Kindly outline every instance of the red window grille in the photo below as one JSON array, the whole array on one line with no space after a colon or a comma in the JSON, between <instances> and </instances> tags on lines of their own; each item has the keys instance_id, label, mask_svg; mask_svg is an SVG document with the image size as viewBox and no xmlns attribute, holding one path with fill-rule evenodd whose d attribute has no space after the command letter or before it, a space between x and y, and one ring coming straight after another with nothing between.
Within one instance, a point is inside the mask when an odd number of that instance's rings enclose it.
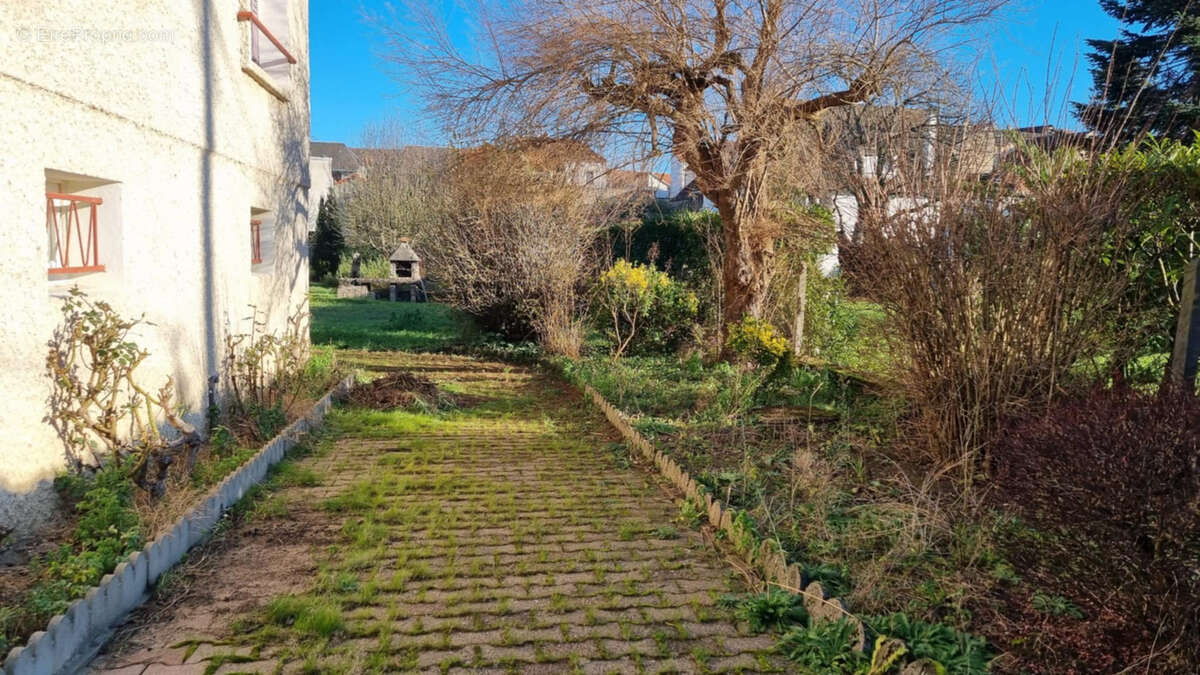
<instances>
[{"instance_id":1,"label":"red window grille","mask_svg":"<svg viewBox=\"0 0 1200 675\"><path fill-rule=\"evenodd\" d=\"M48 273L54 275L105 271L105 267L99 262L98 206L103 203L101 198L67 194L47 192L46 223L51 249L51 264ZM86 226L79 213L81 203L88 214Z\"/></svg>"},{"instance_id":2,"label":"red window grille","mask_svg":"<svg viewBox=\"0 0 1200 675\"><path fill-rule=\"evenodd\" d=\"M254 219L250 221L251 231L251 264L258 264L262 262L261 233L261 220Z\"/></svg>"},{"instance_id":3,"label":"red window grille","mask_svg":"<svg viewBox=\"0 0 1200 675\"><path fill-rule=\"evenodd\" d=\"M251 57L254 62L261 66L274 65L274 63L264 63L260 53L259 40L259 35L266 37L275 47L286 62L290 64L296 64L297 60L278 38L272 33L262 21L257 12L257 2L253 2L251 11L239 11L237 15L238 21L250 21L252 25Z\"/></svg>"}]
</instances>

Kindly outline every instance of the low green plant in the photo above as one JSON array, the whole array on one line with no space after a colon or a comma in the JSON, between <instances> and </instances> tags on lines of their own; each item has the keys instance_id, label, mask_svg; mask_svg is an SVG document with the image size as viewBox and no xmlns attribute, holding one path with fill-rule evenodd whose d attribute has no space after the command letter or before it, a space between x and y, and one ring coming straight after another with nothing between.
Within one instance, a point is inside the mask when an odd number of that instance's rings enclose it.
<instances>
[{"instance_id":1,"label":"low green plant","mask_svg":"<svg viewBox=\"0 0 1200 675\"><path fill-rule=\"evenodd\" d=\"M873 303L850 299L846 291L844 278L837 276L828 277L822 274L809 274L808 281L804 341L804 352L821 361L834 364L854 371L884 373L889 366L887 346L884 336L885 315L881 307Z\"/></svg>"},{"instance_id":2,"label":"low green plant","mask_svg":"<svg viewBox=\"0 0 1200 675\"><path fill-rule=\"evenodd\" d=\"M222 425L218 425L211 428L209 436L209 446L211 453L215 456L222 457L227 455L236 449L237 445L236 438L231 430L226 426Z\"/></svg>"},{"instance_id":3,"label":"low green plant","mask_svg":"<svg viewBox=\"0 0 1200 675\"><path fill-rule=\"evenodd\" d=\"M78 519L69 541L44 557L33 562L32 569L38 580L31 590L25 606L16 611L10 610L8 618L2 622L9 637L24 637L12 635L21 625L42 625L52 616L63 611L69 603L95 585L127 555L142 545L143 537L133 498L134 484L128 475L113 463L91 475L70 474L56 479L56 487L66 500L73 503Z\"/></svg>"},{"instance_id":4,"label":"low green plant","mask_svg":"<svg viewBox=\"0 0 1200 675\"><path fill-rule=\"evenodd\" d=\"M251 405L249 414L256 424L257 430L258 439L270 439L287 424L287 416L280 401L272 405L266 406Z\"/></svg>"},{"instance_id":5,"label":"low green plant","mask_svg":"<svg viewBox=\"0 0 1200 675\"><path fill-rule=\"evenodd\" d=\"M757 531L757 525L751 516L745 511L737 511L732 520L732 531L731 540L736 550L744 554L748 553L756 548L758 540Z\"/></svg>"},{"instance_id":6,"label":"low green plant","mask_svg":"<svg viewBox=\"0 0 1200 675\"><path fill-rule=\"evenodd\" d=\"M78 518L70 543L63 545L46 559L45 575L53 588L61 583L67 597L53 599L65 605L66 600L94 585L123 558L142 544L142 535L138 516L133 507L133 485L128 476L113 465L99 471L91 478L74 475L64 476L57 481L59 490L70 499L76 500L75 508ZM42 600L50 600L56 593L42 594Z\"/></svg>"},{"instance_id":7,"label":"low green plant","mask_svg":"<svg viewBox=\"0 0 1200 675\"><path fill-rule=\"evenodd\" d=\"M887 615L868 618L866 622L875 633L901 639L914 659L929 659L944 667L950 673L970 675L987 673L991 655L983 638L964 633L940 623L931 623L910 619L905 613L895 613Z\"/></svg>"},{"instance_id":8,"label":"low green plant","mask_svg":"<svg viewBox=\"0 0 1200 675\"><path fill-rule=\"evenodd\" d=\"M821 621L794 628L782 637L779 644L779 650L805 672L825 674L844 674L851 675L869 667L870 662L867 656L853 647L857 636L857 628L851 619L843 618L835 621Z\"/></svg>"},{"instance_id":9,"label":"low green plant","mask_svg":"<svg viewBox=\"0 0 1200 675\"><path fill-rule=\"evenodd\" d=\"M1035 592L1031 599L1031 605L1038 612L1054 616L1067 617L1078 619L1084 619L1084 613L1073 603L1065 597L1058 595L1048 595L1041 592Z\"/></svg>"},{"instance_id":10,"label":"low green plant","mask_svg":"<svg viewBox=\"0 0 1200 675\"><path fill-rule=\"evenodd\" d=\"M0 607L0 654L7 654L10 646L9 635L10 630L14 628L19 617L19 609L11 607Z\"/></svg>"},{"instance_id":11,"label":"low green plant","mask_svg":"<svg viewBox=\"0 0 1200 675\"><path fill-rule=\"evenodd\" d=\"M707 519L707 515L702 508L692 499L684 499L680 505L679 521L692 528L697 528Z\"/></svg>"},{"instance_id":12,"label":"low green plant","mask_svg":"<svg viewBox=\"0 0 1200 675\"><path fill-rule=\"evenodd\" d=\"M757 633L769 631L783 631L795 625L802 625L807 621L808 615L801 596L779 589L773 588L763 593L740 596L724 596L719 600L723 606L733 609L736 617L748 623L751 631Z\"/></svg>"},{"instance_id":13,"label":"low green plant","mask_svg":"<svg viewBox=\"0 0 1200 675\"><path fill-rule=\"evenodd\" d=\"M660 526L655 529L655 535L660 539L678 539L680 535L678 531L675 527L668 525Z\"/></svg>"},{"instance_id":14,"label":"low green plant","mask_svg":"<svg viewBox=\"0 0 1200 675\"><path fill-rule=\"evenodd\" d=\"M191 478L194 486L203 487L217 483L251 457L255 451L241 446L233 445L230 449L215 455L213 461L198 463Z\"/></svg>"}]
</instances>

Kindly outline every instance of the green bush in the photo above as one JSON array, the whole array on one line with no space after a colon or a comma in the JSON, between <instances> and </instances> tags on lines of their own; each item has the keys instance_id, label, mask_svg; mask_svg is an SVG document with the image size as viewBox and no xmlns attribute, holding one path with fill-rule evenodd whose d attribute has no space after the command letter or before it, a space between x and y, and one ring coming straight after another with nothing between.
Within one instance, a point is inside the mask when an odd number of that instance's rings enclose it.
<instances>
[{"instance_id":1,"label":"green bush","mask_svg":"<svg viewBox=\"0 0 1200 675\"><path fill-rule=\"evenodd\" d=\"M1111 369L1123 372L1134 384L1158 384L1165 371L1161 362L1150 368L1141 367L1144 360L1167 354L1172 351L1184 273L1196 250L1196 232L1200 225L1200 134L1199 130L1189 142L1150 138L1109 153L1104 159L1104 169L1127 185L1124 196L1133 230L1132 235L1112 242L1112 250L1105 257L1106 261L1122 269L1129 281L1122 303L1120 318L1109 327L1114 347L1108 364Z\"/></svg>"},{"instance_id":2,"label":"green bush","mask_svg":"<svg viewBox=\"0 0 1200 675\"><path fill-rule=\"evenodd\" d=\"M40 579L31 594L28 609L32 611L31 622L42 623L51 616L64 610L69 602L96 584L127 555L141 546L143 538L137 514L133 506L134 485L127 474L112 464L90 477L74 474L63 476L56 481L56 486L66 499L75 502L78 521L69 541L33 565Z\"/></svg>"},{"instance_id":3,"label":"green bush","mask_svg":"<svg viewBox=\"0 0 1200 675\"><path fill-rule=\"evenodd\" d=\"M638 222L615 224L609 231L613 257L626 259L630 262L656 266L687 282L708 283L713 279L707 243L708 236L720 230L719 214L709 211L674 211L666 213L649 208Z\"/></svg>"},{"instance_id":4,"label":"green bush","mask_svg":"<svg viewBox=\"0 0 1200 675\"><path fill-rule=\"evenodd\" d=\"M365 255L360 258L359 278L389 278L393 275L390 263L385 257L377 255ZM336 272L337 278L350 278L353 264L353 254L346 252L341 255Z\"/></svg>"},{"instance_id":5,"label":"green bush","mask_svg":"<svg viewBox=\"0 0 1200 675\"><path fill-rule=\"evenodd\" d=\"M695 294L665 273L650 266L618 260L611 268L602 273L597 285L597 321L615 346L614 357L628 351L633 354L669 353L677 349L695 336L699 302Z\"/></svg>"},{"instance_id":6,"label":"green bush","mask_svg":"<svg viewBox=\"0 0 1200 675\"><path fill-rule=\"evenodd\" d=\"M837 364L858 371L883 372L887 366L886 346L882 337L885 318L882 308L872 303L850 299L846 293L845 282L841 277L826 277L820 274L810 274L808 279L805 324L804 351L825 362Z\"/></svg>"}]
</instances>

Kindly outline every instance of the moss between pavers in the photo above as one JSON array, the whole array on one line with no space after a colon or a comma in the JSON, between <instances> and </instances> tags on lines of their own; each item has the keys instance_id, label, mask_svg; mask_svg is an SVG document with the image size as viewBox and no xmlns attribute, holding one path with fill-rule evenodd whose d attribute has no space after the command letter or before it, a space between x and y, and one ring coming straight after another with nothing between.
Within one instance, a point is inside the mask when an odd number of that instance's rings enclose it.
<instances>
[{"instance_id":1,"label":"moss between pavers","mask_svg":"<svg viewBox=\"0 0 1200 675\"><path fill-rule=\"evenodd\" d=\"M561 387L535 374L503 375L499 369L461 359L401 357L394 362L372 355L374 366L419 364L433 377L454 378L456 392L493 397L475 409L429 414L344 410L330 422L342 438L325 484L339 489L321 503L331 516L344 522L339 543L325 551L320 578L299 606L322 609L310 622L265 621L244 640L289 663L343 670L382 671L425 666L441 668L551 664L567 669L594 661L615 664L678 663L683 670L702 670L723 659L753 670L772 667L765 657L736 641L744 638L715 601L730 586L727 571L695 534L668 526L678 511L646 478L617 463L597 417L581 413L578 402L565 401ZM457 368L481 367L466 379Z\"/></svg>"}]
</instances>

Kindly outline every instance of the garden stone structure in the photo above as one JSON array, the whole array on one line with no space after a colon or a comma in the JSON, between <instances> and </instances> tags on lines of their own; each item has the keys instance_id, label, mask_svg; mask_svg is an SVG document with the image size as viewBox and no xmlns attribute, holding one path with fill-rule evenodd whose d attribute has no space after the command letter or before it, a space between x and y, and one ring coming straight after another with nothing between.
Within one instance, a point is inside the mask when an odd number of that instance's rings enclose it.
<instances>
[{"instance_id":1,"label":"garden stone structure","mask_svg":"<svg viewBox=\"0 0 1200 675\"><path fill-rule=\"evenodd\" d=\"M63 468L63 447L45 420L49 387L44 372L47 342L60 316L61 297L74 285L127 316L147 319L134 338L151 355L139 372L141 380L155 388L172 375L189 421L203 425L207 378L219 368L225 334L246 331L256 310L268 330L283 331L289 315L307 303L307 261L309 97L307 1L301 0L62 0L58 2L0 2L0 210L6 221L0 232L0 305L6 309L0 337L0 530L30 532L52 507L51 479Z\"/></svg>"}]
</instances>

